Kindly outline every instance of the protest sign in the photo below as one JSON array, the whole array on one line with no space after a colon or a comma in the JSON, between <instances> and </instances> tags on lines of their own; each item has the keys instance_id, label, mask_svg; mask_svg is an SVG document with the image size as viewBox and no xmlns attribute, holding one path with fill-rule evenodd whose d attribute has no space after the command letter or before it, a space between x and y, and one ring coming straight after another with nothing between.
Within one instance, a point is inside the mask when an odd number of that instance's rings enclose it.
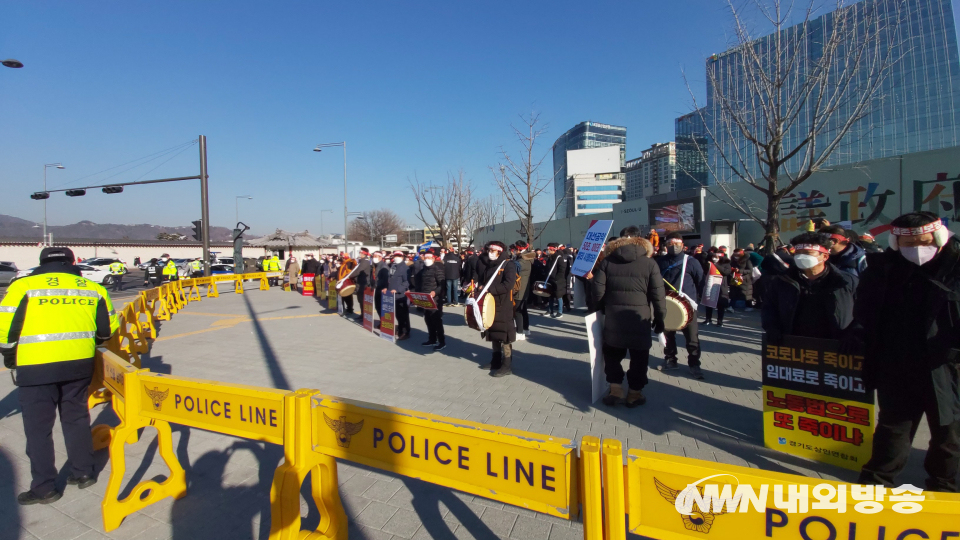
<instances>
[{"instance_id":1,"label":"protest sign","mask_svg":"<svg viewBox=\"0 0 960 540\"><path fill-rule=\"evenodd\" d=\"M303 274L302 279L302 290L301 294L304 296L314 296L314 274Z\"/></svg>"},{"instance_id":2,"label":"protest sign","mask_svg":"<svg viewBox=\"0 0 960 540\"><path fill-rule=\"evenodd\" d=\"M614 220L594 220L589 227L579 251L571 269L571 274L581 277L592 271L599 255L603 249L604 243Z\"/></svg>"},{"instance_id":3,"label":"protest sign","mask_svg":"<svg viewBox=\"0 0 960 540\"><path fill-rule=\"evenodd\" d=\"M395 295L388 291L387 294L382 295L381 302L380 337L391 342L395 342Z\"/></svg>"},{"instance_id":4,"label":"protest sign","mask_svg":"<svg viewBox=\"0 0 960 540\"><path fill-rule=\"evenodd\" d=\"M765 447L858 471L870 459L875 421L873 393L865 388L861 378L863 356L839 354L839 341L792 336L784 336L782 345L768 345L764 336L762 344L762 377L764 432Z\"/></svg>"},{"instance_id":5,"label":"protest sign","mask_svg":"<svg viewBox=\"0 0 960 540\"><path fill-rule=\"evenodd\" d=\"M425 309L439 309L433 297L431 297L429 293L411 292L406 292L405 294L411 305Z\"/></svg>"},{"instance_id":6,"label":"protest sign","mask_svg":"<svg viewBox=\"0 0 960 540\"><path fill-rule=\"evenodd\" d=\"M705 279L705 283L700 305L716 309L719 300L722 283L725 278L711 261L708 274Z\"/></svg>"},{"instance_id":7,"label":"protest sign","mask_svg":"<svg viewBox=\"0 0 960 540\"><path fill-rule=\"evenodd\" d=\"M327 286L327 291L328 309L336 309L342 313L342 308L340 307L340 303L339 296L335 288L336 279L329 279Z\"/></svg>"},{"instance_id":8,"label":"protest sign","mask_svg":"<svg viewBox=\"0 0 960 540\"><path fill-rule=\"evenodd\" d=\"M374 328L374 318L373 314L374 308L374 290L371 288L364 288L362 310L363 318L363 328L372 333Z\"/></svg>"},{"instance_id":9,"label":"protest sign","mask_svg":"<svg viewBox=\"0 0 960 540\"><path fill-rule=\"evenodd\" d=\"M604 370L604 365L602 355L603 313L599 312L594 312L585 316L585 320L591 367L591 403L594 403L603 397L609 385L606 381Z\"/></svg>"}]
</instances>

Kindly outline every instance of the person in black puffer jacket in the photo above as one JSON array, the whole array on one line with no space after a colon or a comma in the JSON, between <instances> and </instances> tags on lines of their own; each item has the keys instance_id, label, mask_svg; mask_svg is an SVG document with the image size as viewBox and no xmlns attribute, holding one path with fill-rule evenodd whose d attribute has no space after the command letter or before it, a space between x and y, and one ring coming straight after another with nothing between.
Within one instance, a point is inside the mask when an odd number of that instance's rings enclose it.
<instances>
[{"instance_id":1,"label":"person in black puffer jacket","mask_svg":"<svg viewBox=\"0 0 960 540\"><path fill-rule=\"evenodd\" d=\"M625 401L628 408L642 405L646 400L641 391L648 381L649 350L652 344L651 329L656 333L663 333L666 308L663 278L656 263L652 258L653 248L650 242L640 236L640 229L632 226L621 231L620 239L608 243L593 273L594 297L605 315L602 348L606 378L611 390L603 400L605 405L614 406L623 400L622 384L624 373L621 363L629 350L630 366L627 376L629 391Z\"/></svg>"},{"instance_id":2,"label":"person in black puffer jacket","mask_svg":"<svg viewBox=\"0 0 960 540\"><path fill-rule=\"evenodd\" d=\"M716 327L722 327L725 311L729 305L730 293L730 281L732 274L732 267L730 259L721 252L717 251L713 253L711 261L722 277L719 297L717 303L717 316ZM706 306L704 326L708 326L713 324L713 313L714 309Z\"/></svg>"},{"instance_id":3,"label":"person in black puffer jacket","mask_svg":"<svg viewBox=\"0 0 960 540\"><path fill-rule=\"evenodd\" d=\"M502 242L492 241L484 246L484 252L479 256L477 264L477 294L489 283L486 293L491 295L495 303L495 308L493 324L482 333L483 337L492 343L493 355L491 363L481 366L481 369L489 369L492 376L499 377L512 374L512 344L516 339L516 327L514 322L513 299L513 288L517 277L516 264L510 259ZM473 309L471 298L468 302L467 309Z\"/></svg>"},{"instance_id":4,"label":"person in black puffer jacket","mask_svg":"<svg viewBox=\"0 0 960 540\"><path fill-rule=\"evenodd\" d=\"M427 249L421 255L422 264L418 268L415 264L415 280L417 292L430 294L438 306L436 310L428 309L424 310L424 317L428 332L428 340L421 345L426 346L433 346L435 351L443 350L446 346L443 322L443 313L445 282L445 274L443 264L436 261L437 257L436 252L432 249Z\"/></svg>"},{"instance_id":5,"label":"person in black puffer jacket","mask_svg":"<svg viewBox=\"0 0 960 540\"><path fill-rule=\"evenodd\" d=\"M663 241L668 253L656 258L662 276L672 290L678 290L694 302L700 303L704 282L704 272L699 262L685 253L682 235L678 232L670 232ZM685 340L689 372L699 381L704 378L700 366L701 349L698 334L698 322L695 313L693 317L681 331ZM661 371L678 369L676 331L665 331L666 344L664 348L664 364L657 368Z\"/></svg>"},{"instance_id":6,"label":"person in black puffer jacket","mask_svg":"<svg viewBox=\"0 0 960 540\"><path fill-rule=\"evenodd\" d=\"M551 317L558 318L562 318L564 304L563 299L567 292L567 255L564 250L561 250L558 243L548 243L548 250L549 257L546 266L547 275L545 280L553 286L553 294L549 299L548 307Z\"/></svg>"}]
</instances>

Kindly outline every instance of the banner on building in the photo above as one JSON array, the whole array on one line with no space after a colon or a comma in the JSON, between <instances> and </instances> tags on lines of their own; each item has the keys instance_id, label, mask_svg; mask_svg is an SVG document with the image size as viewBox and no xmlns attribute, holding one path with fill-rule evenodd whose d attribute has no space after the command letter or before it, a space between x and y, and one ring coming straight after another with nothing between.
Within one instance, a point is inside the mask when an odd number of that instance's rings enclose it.
<instances>
[{"instance_id":1,"label":"banner on building","mask_svg":"<svg viewBox=\"0 0 960 540\"><path fill-rule=\"evenodd\" d=\"M604 317L603 312L594 312L585 316L585 321L591 368L591 403L594 403L603 397L606 393L609 385L606 381L602 353L602 341Z\"/></svg>"},{"instance_id":2,"label":"banner on building","mask_svg":"<svg viewBox=\"0 0 960 540\"><path fill-rule=\"evenodd\" d=\"M396 318L395 315L395 295L389 292L386 294L382 295L381 302L380 337L394 343L396 336L395 327Z\"/></svg>"},{"instance_id":3,"label":"banner on building","mask_svg":"<svg viewBox=\"0 0 960 540\"><path fill-rule=\"evenodd\" d=\"M374 310L374 290L368 287L364 289L362 309L363 319L363 328L372 333L374 329L374 318L373 314Z\"/></svg>"},{"instance_id":4,"label":"banner on building","mask_svg":"<svg viewBox=\"0 0 960 540\"><path fill-rule=\"evenodd\" d=\"M700 305L716 309L719 300L722 283L725 278L711 261L708 274L705 279L705 284Z\"/></svg>"},{"instance_id":5,"label":"banner on building","mask_svg":"<svg viewBox=\"0 0 960 540\"><path fill-rule=\"evenodd\" d=\"M406 292L405 295L407 298L411 305L425 309L439 309L433 297L431 297L429 293L413 292Z\"/></svg>"},{"instance_id":6,"label":"banner on building","mask_svg":"<svg viewBox=\"0 0 960 540\"><path fill-rule=\"evenodd\" d=\"M860 354L848 355L839 353L839 341L785 335L781 346L767 345L765 335L762 342L762 377L764 436L765 447L858 471L870 458L875 421L874 394L866 389L861 378L863 358Z\"/></svg>"},{"instance_id":7,"label":"banner on building","mask_svg":"<svg viewBox=\"0 0 960 540\"><path fill-rule=\"evenodd\" d=\"M599 255L602 252L604 244L614 220L594 220L588 229L576 258L571 269L571 274L581 277L592 271Z\"/></svg>"}]
</instances>

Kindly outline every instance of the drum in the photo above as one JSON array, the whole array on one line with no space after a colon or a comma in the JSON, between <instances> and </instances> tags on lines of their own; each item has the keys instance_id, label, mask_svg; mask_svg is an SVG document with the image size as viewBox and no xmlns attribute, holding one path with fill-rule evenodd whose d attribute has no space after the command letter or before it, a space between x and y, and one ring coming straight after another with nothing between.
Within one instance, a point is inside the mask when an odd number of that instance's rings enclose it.
<instances>
[{"instance_id":1,"label":"drum","mask_svg":"<svg viewBox=\"0 0 960 540\"><path fill-rule=\"evenodd\" d=\"M356 287L356 283L351 278L345 279L340 287L338 287L338 294L342 297L348 297L354 294Z\"/></svg>"},{"instance_id":2,"label":"drum","mask_svg":"<svg viewBox=\"0 0 960 540\"><path fill-rule=\"evenodd\" d=\"M531 292L537 296L546 297L553 297L556 289L555 284L550 282L542 281L538 281L533 283Z\"/></svg>"},{"instance_id":3,"label":"drum","mask_svg":"<svg viewBox=\"0 0 960 540\"><path fill-rule=\"evenodd\" d=\"M468 303L465 309L465 318L467 326L475 330L482 332L490 328L494 322L496 305L495 299L492 294L487 293L477 302L481 316L481 321L477 321L473 306Z\"/></svg>"},{"instance_id":4,"label":"drum","mask_svg":"<svg viewBox=\"0 0 960 540\"><path fill-rule=\"evenodd\" d=\"M683 329L693 320L696 315L692 305L688 299L675 291L669 290L666 293L666 315L664 321L664 329L667 331L678 331Z\"/></svg>"}]
</instances>

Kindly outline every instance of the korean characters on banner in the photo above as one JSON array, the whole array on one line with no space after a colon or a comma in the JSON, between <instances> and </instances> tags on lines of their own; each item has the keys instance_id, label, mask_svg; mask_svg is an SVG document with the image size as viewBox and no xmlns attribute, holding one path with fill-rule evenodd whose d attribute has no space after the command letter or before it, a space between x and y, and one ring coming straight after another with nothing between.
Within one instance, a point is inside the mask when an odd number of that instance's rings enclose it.
<instances>
[{"instance_id":1,"label":"korean characters on banner","mask_svg":"<svg viewBox=\"0 0 960 540\"><path fill-rule=\"evenodd\" d=\"M717 269L715 265L711 262L709 267L709 271L705 277L705 281L704 288L700 305L716 309L719 300L722 283L724 277Z\"/></svg>"},{"instance_id":2,"label":"korean characters on banner","mask_svg":"<svg viewBox=\"0 0 960 540\"><path fill-rule=\"evenodd\" d=\"M384 294L381 299L380 335L380 337L394 343L396 337L395 332L395 294L388 292L388 294Z\"/></svg>"},{"instance_id":3,"label":"korean characters on banner","mask_svg":"<svg viewBox=\"0 0 960 540\"><path fill-rule=\"evenodd\" d=\"M336 279L330 279L327 284L327 291L328 309L337 309L342 316L342 309L340 300L335 287L336 283Z\"/></svg>"},{"instance_id":4,"label":"korean characters on banner","mask_svg":"<svg viewBox=\"0 0 960 540\"><path fill-rule=\"evenodd\" d=\"M858 471L870 458L875 421L874 394L866 389L861 379L863 356L839 354L839 341L790 336L784 336L783 346L767 345L765 336L762 345L762 377L764 436L765 447Z\"/></svg>"},{"instance_id":5,"label":"korean characters on banner","mask_svg":"<svg viewBox=\"0 0 960 540\"><path fill-rule=\"evenodd\" d=\"M303 274L302 279L302 290L301 294L304 296L314 296L314 274Z\"/></svg>"},{"instance_id":6,"label":"korean characters on banner","mask_svg":"<svg viewBox=\"0 0 960 540\"><path fill-rule=\"evenodd\" d=\"M439 309L433 297L431 297L429 293L411 292L406 292L405 294L411 305L425 309Z\"/></svg>"},{"instance_id":7,"label":"korean characters on banner","mask_svg":"<svg viewBox=\"0 0 960 540\"><path fill-rule=\"evenodd\" d=\"M363 318L363 328L372 333L374 328L374 290L371 288L365 288L363 296L363 304L362 308Z\"/></svg>"},{"instance_id":8,"label":"korean characters on banner","mask_svg":"<svg viewBox=\"0 0 960 540\"><path fill-rule=\"evenodd\" d=\"M589 227L579 251L571 269L571 274L582 277L592 271L598 257L602 250L609 231L613 224L613 220L594 220Z\"/></svg>"}]
</instances>

